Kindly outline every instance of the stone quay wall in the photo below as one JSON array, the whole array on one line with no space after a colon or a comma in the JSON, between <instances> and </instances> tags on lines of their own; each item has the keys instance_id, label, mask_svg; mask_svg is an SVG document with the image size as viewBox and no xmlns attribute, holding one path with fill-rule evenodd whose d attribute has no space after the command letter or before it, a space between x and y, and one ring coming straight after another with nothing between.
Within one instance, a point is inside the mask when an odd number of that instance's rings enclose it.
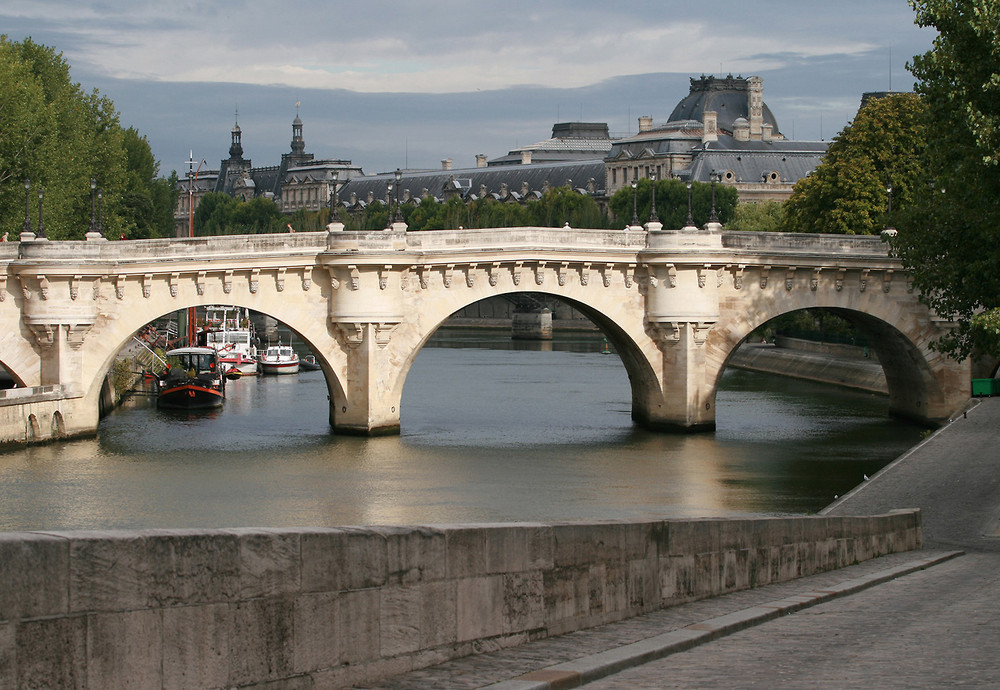
<instances>
[{"instance_id":1,"label":"stone quay wall","mask_svg":"<svg viewBox=\"0 0 1000 690\"><path fill-rule=\"evenodd\" d=\"M374 680L458 657L625 618L670 605L819 572L923 545L919 511L901 511L874 517L794 517L548 524L531 523L405 527L0 533L0 687L227 687L274 683L276 687L341 687Z\"/></svg>"}]
</instances>

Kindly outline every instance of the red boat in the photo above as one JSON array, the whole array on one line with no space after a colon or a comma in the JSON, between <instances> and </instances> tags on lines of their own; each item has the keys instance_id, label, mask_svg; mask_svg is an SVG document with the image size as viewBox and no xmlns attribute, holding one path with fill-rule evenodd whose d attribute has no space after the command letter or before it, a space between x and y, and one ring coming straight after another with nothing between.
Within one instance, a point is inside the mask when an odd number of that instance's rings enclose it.
<instances>
[{"instance_id":1,"label":"red boat","mask_svg":"<svg viewBox=\"0 0 1000 690\"><path fill-rule=\"evenodd\" d=\"M168 366L158 379L158 392L157 403L159 407L182 409L197 409L218 407L222 405L225 397L225 381L217 350L209 347L183 347L166 352Z\"/></svg>"}]
</instances>

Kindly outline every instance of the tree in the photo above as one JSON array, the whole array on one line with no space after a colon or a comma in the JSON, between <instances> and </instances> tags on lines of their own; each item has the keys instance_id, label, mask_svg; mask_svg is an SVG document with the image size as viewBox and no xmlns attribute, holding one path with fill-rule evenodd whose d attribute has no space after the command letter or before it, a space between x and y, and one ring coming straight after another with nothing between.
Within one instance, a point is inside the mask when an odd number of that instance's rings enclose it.
<instances>
[{"instance_id":1,"label":"tree","mask_svg":"<svg viewBox=\"0 0 1000 690\"><path fill-rule=\"evenodd\" d=\"M909 68L918 80L917 90L926 104L928 125L935 134L929 138L925 157L928 173L923 192L900 220L893 246L910 272L923 300L942 317L957 321L957 328L935 346L961 359L978 352L1000 357L1000 218L1000 76L996 73L1000 58L1000 6L993 0L910 0L919 25L938 29L931 51L913 58Z\"/></svg>"},{"instance_id":2,"label":"tree","mask_svg":"<svg viewBox=\"0 0 1000 690\"><path fill-rule=\"evenodd\" d=\"M687 225L688 203L687 184L679 180L659 180L655 182L657 215L665 229L679 229ZM633 204L640 225L645 224L650 217L652 182L647 179L640 179L634 192L630 184L614 194L608 203L617 227L631 224L633 216ZM692 203L692 213L695 226L702 227L709 221L712 205L713 184L693 182L691 191ZM735 186L716 184L714 188L716 213L721 223L725 224L732 218L738 203L738 193Z\"/></svg>"},{"instance_id":3,"label":"tree","mask_svg":"<svg viewBox=\"0 0 1000 690\"><path fill-rule=\"evenodd\" d=\"M927 139L924 104L917 94L899 93L871 101L860 110L852 123L844 128L831 144L823 161L812 174L799 180L786 204L781 229L788 232L851 234L877 234L895 222L889 215L890 197L893 216L911 204L926 179L923 154Z\"/></svg>"},{"instance_id":4,"label":"tree","mask_svg":"<svg viewBox=\"0 0 1000 690\"><path fill-rule=\"evenodd\" d=\"M194 230L196 236L213 235L252 234L281 231L285 226L286 220L282 215L278 206L273 200L261 197L255 198L248 202L240 200L223 193L208 193L201 197L194 215Z\"/></svg>"},{"instance_id":5,"label":"tree","mask_svg":"<svg viewBox=\"0 0 1000 690\"><path fill-rule=\"evenodd\" d=\"M152 154L140 150L145 140L135 135L130 142L112 102L95 91L86 94L71 78L69 65L54 49L31 41L13 42L0 35L0 219L5 229L19 230L24 222L25 200L24 179L32 181L28 197L32 229L37 229L38 191L44 190L43 218L46 235L52 239L81 239L89 228L92 210L91 179L95 179L103 194L102 212L104 229L110 238L135 229L136 234L153 233L153 227L174 209L164 210L164 184L155 182L156 164L148 176Z\"/></svg>"},{"instance_id":6,"label":"tree","mask_svg":"<svg viewBox=\"0 0 1000 690\"><path fill-rule=\"evenodd\" d=\"M780 231L784 221L784 204L774 201L765 201L758 203L743 203L736 206L732 220L726 226L727 230L740 231L750 231L773 232Z\"/></svg>"}]
</instances>

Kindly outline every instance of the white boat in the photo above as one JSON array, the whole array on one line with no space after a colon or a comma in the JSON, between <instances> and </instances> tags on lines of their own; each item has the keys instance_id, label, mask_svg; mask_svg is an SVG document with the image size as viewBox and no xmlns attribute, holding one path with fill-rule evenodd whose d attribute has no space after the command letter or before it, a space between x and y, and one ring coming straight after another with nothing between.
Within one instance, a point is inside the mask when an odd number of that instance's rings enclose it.
<instances>
[{"instance_id":1,"label":"white boat","mask_svg":"<svg viewBox=\"0 0 1000 690\"><path fill-rule=\"evenodd\" d=\"M207 332L205 345L218 350L223 370L228 372L235 368L241 375L255 375L259 373L258 356L253 329L249 319L249 311L244 309L241 319L241 309L234 307L213 306L206 308L208 325L214 329Z\"/></svg>"},{"instance_id":2,"label":"white boat","mask_svg":"<svg viewBox=\"0 0 1000 690\"><path fill-rule=\"evenodd\" d=\"M269 346L259 360L261 373L266 374L293 374L298 372L300 364L298 355L290 345L279 345L273 346Z\"/></svg>"}]
</instances>

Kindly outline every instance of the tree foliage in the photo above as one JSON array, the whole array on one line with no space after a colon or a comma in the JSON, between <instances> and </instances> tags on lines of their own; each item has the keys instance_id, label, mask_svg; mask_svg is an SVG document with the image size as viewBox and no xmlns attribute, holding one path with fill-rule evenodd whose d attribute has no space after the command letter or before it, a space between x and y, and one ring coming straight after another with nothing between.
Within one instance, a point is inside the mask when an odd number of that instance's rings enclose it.
<instances>
[{"instance_id":1,"label":"tree foliage","mask_svg":"<svg viewBox=\"0 0 1000 690\"><path fill-rule=\"evenodd\" d=\"M638 181L635 191L630 185L621 189L610 198L609 206L617 225L623 226L632 222L634 213L640 225L645 224L649 219L652 206L651 190L654 184L646 178ZM657 217L666 229L679 229L687 225L688 205L688 192L686 184L679 180L657 180L655 184ZM709 221L712 205L712 184L692 182L691 203L694 225L701 228ZM720 222L726 224L732 219L738 202L738 193L734 186L717 184L714 191L716 212Z\"/></svg>"},{"instance_id":2,"label":"tree foliage","mask_svg":"<svg viewBox=\"0 0 1000 690\"><path fill-rule=\"evenodd\" d=\"M869 102L832 142L822 162L812 174L799 180L785 206L781 230L789 232L852 234L878 234L886 227L895 225L894 218L921 194L925 179L923 154L927 140L924 104L916 94L899 93Z\"/></svg>"},{"instance_id":3,"label":"tree foliage","mask_svg":"<svg viewBox=\"0 0 1000 690\"><path fill-rule=\"evenodd\" d=\"M92 203L90 180L95 178L102 191L102 217L107 236L151 236L172 228L172 189L167 181L156 181L157 167L145 139L122 128L113 103L95 91L88 93L71 80L69 64L54 49L31 41L13 42L0 35L0 219L5 229L20 230L25 218L25 179L32 181L27 197L32 229L37 231L39 190L44 190L43 221L46 234L51 239L81 239L90 226Z\"/></svg>"},{"instance_id":4,"label":"tree foliage","mask_svg":"<svg viewBox=\"0 0 1000 690\"><path fill-rule=\"evenodd\" d=\"M910 0L919 25L938 29L931 51L915 57L909 67L918 81L917 90L926 104L928 123L935 135L929 139L926 152L927 170L924 191L900 221L894 247L910 272L924 299L939 315L957 321L957 327L936 346L961 359L977 351L1000 357L1000 203L1000 73L1000 5L993 0Z\"/></svg>"},{"instance_id":5,"label":"tree foliage","mask_svg":"<svg viewBox=\"0 0 1000 690\"><path fill-rule=\"evenodd\" d=\"M202 196L195 211L194 218L194 232L196 236L211 235L255 234L281 231L285 228L287 221L274 201L263 197L258 197L246 202L223 193L212 192Z\"/></svg>"}]
</instances>

